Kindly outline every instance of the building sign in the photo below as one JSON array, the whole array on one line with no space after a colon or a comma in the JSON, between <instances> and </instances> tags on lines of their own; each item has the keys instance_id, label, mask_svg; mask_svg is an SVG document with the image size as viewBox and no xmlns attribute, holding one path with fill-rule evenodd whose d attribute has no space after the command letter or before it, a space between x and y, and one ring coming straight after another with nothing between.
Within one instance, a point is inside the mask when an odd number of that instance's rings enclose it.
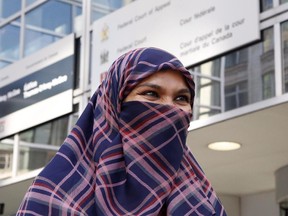
<instances>
[{"instance_id":1,"label":"building sign","mask_svg":"<svg viewBox=\"0 0 288 216\"><path fill-rule=\"evenodd\" d=\"M93 27L93 46L92 85L94 89L99 85L100 78L100 74L106 71L113 61L122 54L134 48L150 46L158 47L166 50L172 53L179 58L186 67L203 61L256 40L260 39L259 14L259 0L185 0L138 0L94 22Z\"/></svg>"},{"instance_id":2,"label":"building sign","mask_svg":"<svg viewBox=\"0 0 288 216\"><path fill-rule=\"evenodd\" d=\"M73 84L74 62L74 35L70 35L39 51L5 68L0 71L0 138L5 137L47 121L65 114L72 112L73 104Z\"/></svg>"}]
</instances>

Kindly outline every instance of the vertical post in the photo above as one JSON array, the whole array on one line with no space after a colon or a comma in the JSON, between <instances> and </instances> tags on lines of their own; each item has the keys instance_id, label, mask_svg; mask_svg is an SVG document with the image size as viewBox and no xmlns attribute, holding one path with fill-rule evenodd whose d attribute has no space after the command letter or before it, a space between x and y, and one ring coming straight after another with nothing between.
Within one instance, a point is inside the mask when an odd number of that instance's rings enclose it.
<instances>
[{"instance_id":1,"label":"vertical post","mask_svg":"<svg viewBox=\"0 0 288 216\"><path fill-rule=\"evenodd\" d=\"M19 159L18 161L19 157L19 144L20 140L19 138L19 134L15 134L17 135L14 135L14 141L13 150L13 154L12 171L12 178L16 177L17 175L18 169Z\"/></svg>"}]
</instances>

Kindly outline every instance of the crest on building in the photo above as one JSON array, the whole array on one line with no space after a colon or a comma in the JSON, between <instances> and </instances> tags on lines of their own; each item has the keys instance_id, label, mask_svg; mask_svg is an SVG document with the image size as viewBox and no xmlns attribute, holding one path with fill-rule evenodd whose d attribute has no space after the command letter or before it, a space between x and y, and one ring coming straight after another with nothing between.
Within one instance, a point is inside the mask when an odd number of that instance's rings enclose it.
<instances>
[{"instance_id":1,"label":"crest on building","mask_svg":"<svg viewBox=\"0 0 288 216\"><path fill-rule=\"evenodd\" d=\"M102 42L108 40L109 38L109 27L105 22L102 28L101 34L100 38L101 36L101 40Z\"/></svg>"}]
</instances>

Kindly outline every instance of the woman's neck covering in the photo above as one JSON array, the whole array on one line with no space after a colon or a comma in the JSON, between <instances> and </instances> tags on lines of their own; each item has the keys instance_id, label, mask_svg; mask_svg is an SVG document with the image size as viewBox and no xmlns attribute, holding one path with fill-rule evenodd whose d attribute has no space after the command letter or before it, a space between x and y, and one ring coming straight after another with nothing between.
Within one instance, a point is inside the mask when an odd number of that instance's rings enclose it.
<instances>
[{"instance_id":1,"label":"woman's neck covering","mask_svg":"<svg viewBox=\"0 0 288 216\"><path fill-rule=\"evenodd\" d=\"M186 145L187 130L192 115L172 106L136 101L122 102L129 93L139 82L155 72L165 70L173 70L180 71L186 79L192 95L194 98L194 83L189 72L185 69L179 60L172 55L162 50L155 48L140 48L123 55L112 64L104 81L98 88L81 116L56 155L34 181L25 196L16 215L150 215L206 215L226 215L224 209L200 167Z\"/></svg>"}]
</instances>

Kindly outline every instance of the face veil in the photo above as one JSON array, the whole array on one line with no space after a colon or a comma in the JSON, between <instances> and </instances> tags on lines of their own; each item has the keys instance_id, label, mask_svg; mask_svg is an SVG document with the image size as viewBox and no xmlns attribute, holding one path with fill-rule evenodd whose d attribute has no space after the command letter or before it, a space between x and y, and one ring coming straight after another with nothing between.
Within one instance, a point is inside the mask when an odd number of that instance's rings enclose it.
<instances>
[{"instance_id":1,"label":"face veil","mask_svg":"<svg viewBox=\"0 0 288 216\"><path fill-rule=\"evenodd\" d=\"M137 84L155 72L165 70L174 70L182 73L193 96L194 96L194 83L189 73L177 58L162 50L155 48L142 48L128 52L117 59L109 69L106 78L94 94L86 108L56 155L37 177L27 192L16 215L34 214L47 215L175 215L226 215L223 207L199 165L186 145L187 131L192 114L171 106L137 101L123 102L125 98Z\"/></svg>"}]
</instances>

